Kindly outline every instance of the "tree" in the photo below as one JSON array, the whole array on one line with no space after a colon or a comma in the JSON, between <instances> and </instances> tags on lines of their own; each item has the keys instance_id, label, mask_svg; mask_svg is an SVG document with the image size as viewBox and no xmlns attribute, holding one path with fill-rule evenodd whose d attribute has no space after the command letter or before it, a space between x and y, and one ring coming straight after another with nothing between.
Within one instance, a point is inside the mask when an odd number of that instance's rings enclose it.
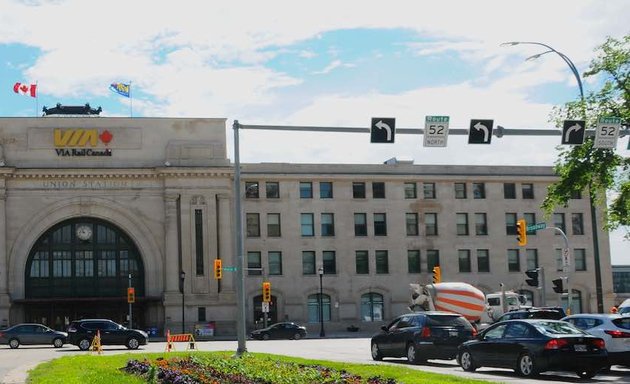
<instances>
[{"instance_id":1,"label":"tree","mask_svg":"<svg viewBox=\"0 0 630 384\"><path fill-rule=\"evenodd\" d=\"M606 193L610 194L611 200L605 219L607 230L630 226L630 159L619 155L613 149L593 148L593 138L587 138L583 145L561 150L554 167L560 179L548 187L548 192L542 207L547 214L551 214L557 206L565 205L576 194L586 190L599 205L606 201ZM599 116L620 117L623 125L627 127L630 120L630 34L621 39L608 38L605 43L597 48L597 57L591 61L589 70L582 74L584 78L597 76L601 87L598 91L591 92L582 100L571 101L562 106L554 107L549 120L560 126L565 119L587 119L587 127L594 127ZM626 232L626 237L630 237L630 233Z\"/></svg>"}]
</instances>

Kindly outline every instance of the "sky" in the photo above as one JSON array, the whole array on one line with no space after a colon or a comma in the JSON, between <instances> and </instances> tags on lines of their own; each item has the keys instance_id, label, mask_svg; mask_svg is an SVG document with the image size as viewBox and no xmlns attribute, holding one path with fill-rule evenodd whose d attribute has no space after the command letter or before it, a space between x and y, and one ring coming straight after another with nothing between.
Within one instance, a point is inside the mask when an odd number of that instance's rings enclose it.
<instances>
[{"instance_id":1,"label":"sky","mask_svg":"<svg viewBox=\"0 0 630 384\"><path fill-rule=\"evenodd\" d=\"M504 41L541 42L568 56L582 75L588 68L597 48L610 36L618 39L630 33L626 15L630 16L630 0L481 1L320 0L315 2L291 1L225 1L65 0L0 0L0 117L40 116L44 106L89 104L103 109L102 116L227 118L228 156L233 160L233 120L246 125L283 125L369 128L372 117L395 117L397 128L424 128L425 116L450 116L450 128L468 129L471 119L489 119L506 128L559 129L548 121L553 107L579 98L577 80L565 62L554 52L529 61L527 57L547 51L544 47L528 44L501 46ZM240 162L337 163L380 163L393 157L423 164L554 165L561 136L512 136L493 139L490 145L468 145L466 136L449 136L447 148L423 147L422 135L396 135L394 144L370 144L369 133L301 132L240 130ZM629 241L622 241L624 230L611 232L612 264L630 264ZM14 83L37 84L38 98L13 93ZM109 90L110 83L131 83L132 98L125 98ZM585 93L596 90L602 79L582 77ZM628 137L618 139L617 152L629 157Z\"/></svg>"}]
</instances>

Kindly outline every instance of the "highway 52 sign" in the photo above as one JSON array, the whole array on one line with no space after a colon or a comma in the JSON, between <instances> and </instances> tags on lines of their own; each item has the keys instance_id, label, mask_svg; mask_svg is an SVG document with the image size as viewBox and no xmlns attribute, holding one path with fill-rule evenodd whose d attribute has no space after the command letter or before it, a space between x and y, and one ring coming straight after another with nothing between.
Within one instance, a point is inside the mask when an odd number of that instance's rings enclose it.
<instances>
[{"instance_id":1,"label":"highway 52 sign","mask_svg":"<svg viewBox=\"0 0 630 384\"><path fill-rule=\"evenodd\" d=\"M424 147L446 147L447 143L449 126L449 116L425 116L424 143Z\"/></svg>"},{"instance_id":2,"label":"highway 52 sign","mask_svg":"<svg viewBox=\"0 0 630 384\"><path fill-rule=\"evenodd\" d=\"M395 135L395 118L372 118L371 129L371 143L394 143Z\"/></svg>"},{"instance_id":3,"label":"highway 52 sign","mask_svg":"<svg viewBox=\"0 0 630 384\"><path fill-rule=\"evenodd\" d=\"M468 138L468 144L490 144L491 142L493 126L493 120L475 119L471 119Z\"/></svg>"},{"instance_id":4,"label":"highway 52 sign","mask_svg":"<svg viewBox=\"0 0 630 384\"><path fill-rule=\"evenodd\" d=\"M621 119L617 117L600 117L597 124L594 145L595 148L614 148L616 147L620 129L621 127Z\"/></svg>"},{"instance_id":5,"label":"highway 52 sign","mask_svg":"<svg viewBox=\"0 0 630 384\"><path fill-rule=\"evenodd\" d=\"M563 124L562 140L561 144L579 145L583 144L584 140L585 130L585 120L565 120Z\"/></svg>"}]
</instances>

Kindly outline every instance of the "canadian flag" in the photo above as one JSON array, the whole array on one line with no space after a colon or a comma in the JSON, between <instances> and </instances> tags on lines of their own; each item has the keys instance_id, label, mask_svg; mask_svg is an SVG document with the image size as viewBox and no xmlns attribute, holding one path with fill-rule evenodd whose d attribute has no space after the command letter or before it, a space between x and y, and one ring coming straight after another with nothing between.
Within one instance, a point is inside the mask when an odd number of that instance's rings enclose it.
<instances>
[{"instance_id":1,"label":"canadian flag","mask_svg":"<svg viewBox=\"0 0 630 384\"><path fill-rule=\"evenodd\" d=\"M35 84L31 84L29 85L16 82L13 88L15 93L17 93L25 95L29 95L32 97L36 97L36 89L37 85Z\"/></svg>"}]
</instances>

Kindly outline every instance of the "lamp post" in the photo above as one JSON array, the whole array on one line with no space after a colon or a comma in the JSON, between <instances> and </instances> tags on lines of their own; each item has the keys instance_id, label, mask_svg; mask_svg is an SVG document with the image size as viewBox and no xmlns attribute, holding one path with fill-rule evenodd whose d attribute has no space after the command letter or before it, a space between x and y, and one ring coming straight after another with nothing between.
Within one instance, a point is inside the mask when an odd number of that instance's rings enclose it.
<instances>
[{"instance_id":1,"label":"lamp post","mask_svg":"<svg viewBox=\"0 0 630 384\"><path fill-rule=\"evenodd\" d=\"M320 283L319 307L320 327L320 337L325 337L324 325L323 314L323 278L324 270L323 266L319 267L318 271Z\"/></svg>"},{"instance_id":2,"label":"lamp post","mask_svg":"<svg viewBox=\"0 0 630 384\"><path fill-rule=\"evenodd\" d=\"M182 298L182 333L185 333L185 298L184 289L185 273L184 271L180 271L180 279Z\"/></svg>"},{"instance_id":3,"label":"lamp post","mask_svg":"<svg viewBox=\"0 0 630 384\"><path fill-rule=\"evenodd\" d=\"M603 302L602 281L597 228L596 207L593 198L591 183L589 183L589 198L591 217L595 271L596 294L598 313L604 313ZM528 45L536 45L544 47L547 51L529 57L525 60L534 60L548 53L554 53L561 57L571 70L575 77L579 88L580 94L583 118L586 122L586 107L582 83L579 72L573 62L564 54L558 51L546 44L538 42L526 42L514 41L501 44L503 46ZM568 291L569 299L572 295L572 291Z\"/></svg>"}]
</instances>

